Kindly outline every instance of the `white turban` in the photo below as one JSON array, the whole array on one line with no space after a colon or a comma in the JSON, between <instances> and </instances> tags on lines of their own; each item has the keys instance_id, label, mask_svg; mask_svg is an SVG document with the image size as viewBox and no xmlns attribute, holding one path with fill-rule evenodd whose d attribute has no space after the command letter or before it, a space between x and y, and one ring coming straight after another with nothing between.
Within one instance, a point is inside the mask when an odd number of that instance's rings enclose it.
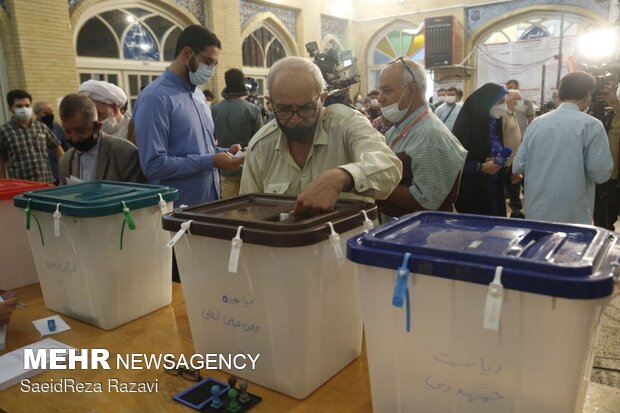
<instances>
[{"instance_id":1,"label":"white turban","mask_svg":"<svg viewBox=\"0 0 620 413\"><path fill-rule=\"evenodd\" d=\"M78 92L79 93L87 95L91 100L110 105L115 105L120 108L124 106L127 101L127 95L121 88L109 82L90 79L80 85Z\"/></svg>"}]
</instances>

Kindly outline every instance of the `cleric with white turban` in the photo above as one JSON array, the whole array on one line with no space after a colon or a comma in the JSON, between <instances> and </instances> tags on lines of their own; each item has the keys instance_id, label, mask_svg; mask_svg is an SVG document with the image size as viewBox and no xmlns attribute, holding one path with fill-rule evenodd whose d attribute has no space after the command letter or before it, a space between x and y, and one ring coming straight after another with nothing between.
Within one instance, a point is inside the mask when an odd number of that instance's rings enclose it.
<instances>
[{"instance_id":1,"label":"cleric with white turban","mask_svg":"<svg viewBox=\"0 0 620 413\"><path fill-rule=\"evenodd\" d=\"M102 131L113 136L120 138L127 138L128 128L131 119L120 111L126 104L128 99L126 93L119 87L111 83L104 81L100 81L91 79L86 81L79 86L78 93L87 95L95 104L97 109L98 119L102 124Z\"/></svg>"}]
</instances>

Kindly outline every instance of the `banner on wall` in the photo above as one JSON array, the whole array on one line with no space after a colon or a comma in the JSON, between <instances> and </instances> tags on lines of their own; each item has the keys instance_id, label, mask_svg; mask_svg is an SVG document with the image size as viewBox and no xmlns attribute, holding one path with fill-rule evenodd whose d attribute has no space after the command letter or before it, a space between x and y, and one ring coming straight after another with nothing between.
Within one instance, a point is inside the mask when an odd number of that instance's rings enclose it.
<instances>
[{"instance_id":1,"label":"banner on wall","mask_svg":"<svg viewBox=\"0 0 620 413\"><path fill-rule=\"evenodd\" d=\"M555 57L559 51L559 38L542 38L508 43L480 45L477 51L477 88L488 82L503 84L510 79L519 80L522 96L534 102L535 106L539 106L541 100L542 72L543 64L545 68L544 100L549 101L556 90L558 63ZM563 55L561 77L575 69L570 63L574 61L573 57L578 49L578 36L565 36L563 40L562 53Z\"/></svg>"}]
</instances>

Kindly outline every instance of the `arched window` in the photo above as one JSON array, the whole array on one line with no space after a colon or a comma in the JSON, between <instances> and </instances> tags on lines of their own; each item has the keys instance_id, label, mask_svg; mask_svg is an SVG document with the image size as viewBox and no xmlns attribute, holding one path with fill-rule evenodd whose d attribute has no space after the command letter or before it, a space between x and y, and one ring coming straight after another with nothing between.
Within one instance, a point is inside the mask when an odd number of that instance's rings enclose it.
<instances>
[{"instance_id":1,"label":"arched window","mask_svg":"<svg viewBox=\"0 0 620 413\"><path fill-rule=\"evenodd\" d=\"M90 79L105 80L118 85L125 90L129 98L129 105L131 109L141 89L161 74L169 62L173 60L177 41L182 31L183 22L178 21L162 12L145 5L145 7L125 7L112 10L103 10L89 17L79 28L76 38L77 63L80 82Z\"/></svg>"},{"instance_id":2,"label":"arched window","mask_svg":"<svg viewBox=\"0 0 620 413\"><path fill-rule=\"evenodd\" d=\"M368 55L368 90L377 89L379 82L379 76L381 71L389 61L400 56L404 56L424 66L424 35L423 24L417 27L401 25L393 26L382 32L371 42ZM433 82L427 73L427 95L431 97L433 89Z\"/></svg>"},{"instance_id":3,"label":"arched window","mask_svg":"<svg viewBox=\"0 0 620 413\"><path fill-rule=\"evenodd\" d=\"M244 41L242 47L242 51L243 65L251 67L269 67L278 60L287 56L286 51L281 41L269 30L265 27L261 27L249 35Z\"/></svg>"}]
</instances>

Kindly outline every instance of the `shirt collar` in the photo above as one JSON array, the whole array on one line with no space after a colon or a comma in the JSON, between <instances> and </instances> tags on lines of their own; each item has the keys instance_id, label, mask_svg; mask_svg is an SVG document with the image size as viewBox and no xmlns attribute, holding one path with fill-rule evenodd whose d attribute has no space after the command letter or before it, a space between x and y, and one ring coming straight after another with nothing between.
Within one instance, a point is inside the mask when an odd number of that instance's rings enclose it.
<instances>
[{"instance_id":1,"label":"shirt collar","mask_svg":"<svg viewBox=\"0 0 620 413\"><path fill-rule=\"evenodd\" d=\"M564 109L568 110L581 111L577 105L573 103L569 102L564 102L560 104L557 109Z\"/></svg>"},{"instance_id":2,"label":"shirt collar","mask_svg":"<svg viewBox=\"0 0 620 413\"><path fill-rule=\"evenodd\" d=\"M171 81L178 86L191 92L195 92L196 86L186 81L176 74L170 70L169 66L165 71L163 76L167 79Z\"/></svg>"}]
</instances>

